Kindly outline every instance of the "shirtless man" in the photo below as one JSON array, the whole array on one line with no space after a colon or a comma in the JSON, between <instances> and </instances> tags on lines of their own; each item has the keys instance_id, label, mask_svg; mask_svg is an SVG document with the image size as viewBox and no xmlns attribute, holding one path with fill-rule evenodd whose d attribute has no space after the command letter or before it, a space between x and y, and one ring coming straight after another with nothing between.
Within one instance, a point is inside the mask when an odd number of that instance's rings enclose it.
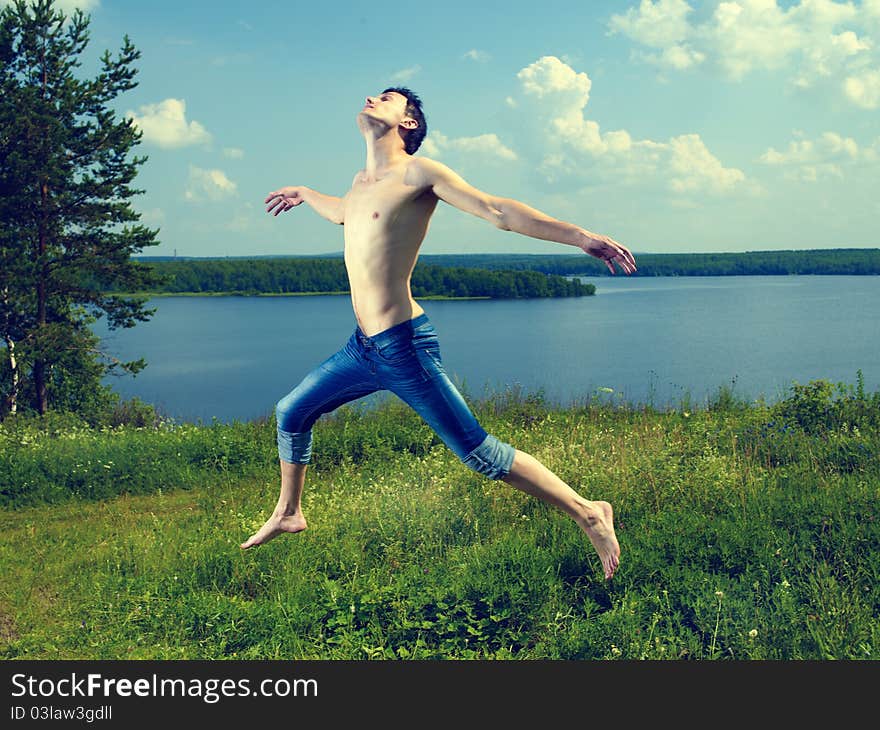
<instances>
[{"instance_id":1,"label":"shirtless man","mask_svg":"<svg viewBox=\"0 0 880 730\"><path fill-rule=\"evenodd\" d=\"M311 427L320 415L378 390L391 390L418 412L467 466L489 478L501 480L566 512L588 536L601 561L606 579L611 578L618 566L620 549L614 532L612 506L606 501L587 501L533 456L512 447L483 430L443 369L436 332L410 291L410 278L438 199L486 220L497 227L532 237L575 246L601 260L615 273L615 262L627 275L636 269L631 251L611 239L548 216L515 200L492 196L474 188L444 164L414 155L427 131L419 97L407 88L391 88L367 99L356 120L366 142L366 166L355 175L350 191L342 198L325 195L304 186L283 187L267 195L267 212L277 215L305 202L324 218L344 226L344 257L357 327L345 346L306 376L276 407L281 478L280 496L270 519L240 547L246 549L266 542L283 533L303 532L307 526L300 504L312 442Z\"/></svg>"}]
</instances>

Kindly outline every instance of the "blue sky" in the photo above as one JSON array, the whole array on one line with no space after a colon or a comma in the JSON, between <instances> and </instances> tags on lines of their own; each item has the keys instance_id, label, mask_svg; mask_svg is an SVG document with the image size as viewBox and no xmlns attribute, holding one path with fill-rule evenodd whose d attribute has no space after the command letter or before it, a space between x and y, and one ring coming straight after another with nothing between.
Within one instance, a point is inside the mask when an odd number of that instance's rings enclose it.
<instances>
[{"instance_id":1,"label":"blue sky","mask_svg":"<svg viewBox=\"0 0 880 730\"><path fill-rule=\"evenodd\" d=\"M400 83L417 91L424 101L429 133L419 153L443 161L485 192L521 200L551 215L611 236L637 252L700 252L880 246L880 0L713 1L649 0L506 2L381 3L201 2L64 0L62 8L82 7L92 18L83 72L89 72L104 49L117 50L125 33L140 51L138 87L117 99L118 113L133 117L145 134L137 153L150 156L136 181L147 192L135 200L144 222L160 229L161 245L144 253L204 256L332 253L342 250L342 231L303 206L274 219L261 203L269 190L298 183L342 196L364 160L364 144L354 120L366 95ZM499 231L483 221L441 203L421 252L426 253L497 252L574 253L571 247Z\"/></svg>"}]
</instances>

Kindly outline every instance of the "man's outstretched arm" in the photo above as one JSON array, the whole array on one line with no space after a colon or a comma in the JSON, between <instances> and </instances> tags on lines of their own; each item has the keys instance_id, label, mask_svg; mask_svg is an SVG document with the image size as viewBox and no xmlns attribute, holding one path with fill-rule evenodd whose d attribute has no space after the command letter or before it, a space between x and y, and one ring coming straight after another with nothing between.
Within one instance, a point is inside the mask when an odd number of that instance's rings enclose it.
<instances>
[{"instance_id":1,"label":"man's outstretched arm","mask_svg":"<svg viewBox=\"0 0 880 730\"><path fill-rule=\"evenodd\" d=\"M269 193L264 202L267 206L267 212L277 215L305 202L324 218L336 224L344 224L345 198L336 197L323 194L304 186L288 186Z\"/></svg>"},{"instance_id":2,"label":"man's outstretched arm","mask_svg":"<svg viewBox=\"0 0 880 730\"><path fill-rule=\"evenodd\" d=\"M576 246L585 252L604 261L611 272L615 274L614 261L627 274L634 272L636 267L632 253L623 245L606 236L593 233L573 224L553 218L516 200L489 195L473 187L451 169L441 163L425 158L417 158L421 173L437 197L459 209L487 220L500 229L513 231L531 237Z\"/></svg>"}]
</instances>

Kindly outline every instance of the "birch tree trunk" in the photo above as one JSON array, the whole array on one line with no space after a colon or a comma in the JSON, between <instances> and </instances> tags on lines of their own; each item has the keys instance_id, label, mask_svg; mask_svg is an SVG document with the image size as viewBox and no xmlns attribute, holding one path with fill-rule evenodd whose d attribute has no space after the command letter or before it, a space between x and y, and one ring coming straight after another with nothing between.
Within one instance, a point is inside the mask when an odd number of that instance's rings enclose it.
<instances>
[{"instance_id":1,"label":"birch tree trunk","mask_svg":"<svg viewBox=\"0 0 880 730\"><path fill-rule=\"evenodd\" d=\"M15 341L8 335L4 338L7 346L11 372L11 388L7 398L7 405L9 414L15 414L17 411L18 393L20 385L19 371L15 354Z\"/></svg>"}]
</instances>

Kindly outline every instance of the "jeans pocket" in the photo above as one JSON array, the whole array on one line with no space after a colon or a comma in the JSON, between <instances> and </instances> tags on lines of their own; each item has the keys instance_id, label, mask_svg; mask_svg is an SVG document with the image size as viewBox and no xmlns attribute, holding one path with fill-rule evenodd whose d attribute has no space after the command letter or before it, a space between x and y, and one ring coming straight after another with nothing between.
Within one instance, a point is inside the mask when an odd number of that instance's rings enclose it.
<instances>
[{"instance_id":1,"label":"jeans pocket","mask_svg":"<svg viewBox=\"0 0 880 730\"><path fill-rule=\"evenodd\" d=\"M435 341L435 343L427 344L416 348L416 356L423 372L429 379L445 373L440 353L439 346Z\"/></svg>"}]
</instances>

